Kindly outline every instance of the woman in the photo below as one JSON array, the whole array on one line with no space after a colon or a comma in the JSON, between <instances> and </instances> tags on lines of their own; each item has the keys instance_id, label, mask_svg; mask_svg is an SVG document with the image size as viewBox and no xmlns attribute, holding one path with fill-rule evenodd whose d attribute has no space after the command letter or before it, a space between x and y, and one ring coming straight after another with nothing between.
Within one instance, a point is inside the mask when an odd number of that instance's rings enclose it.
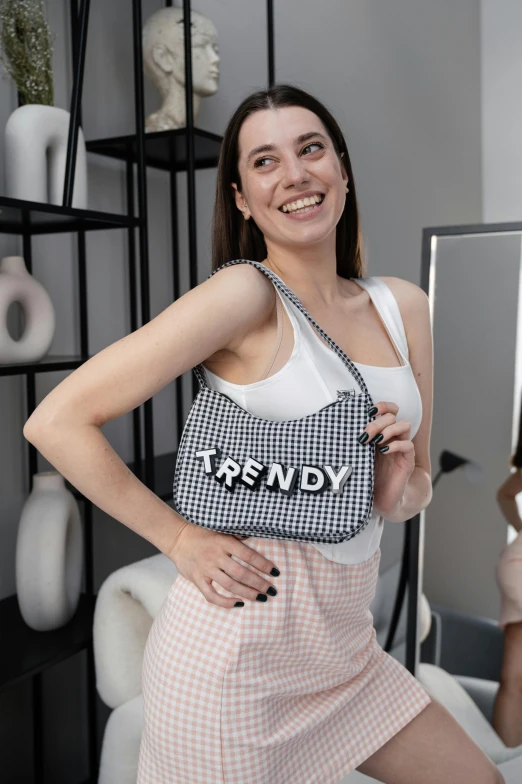
<instances>
[{"instance_id":1,"label":"woman","mask_svg":"<svg viewBox=\"0 0 522 784\"><path fill-rule=\"evenodd\" d=\"M498 504L507 522L511 524L518 534L512 542L504 547L497 562L496 577L501 596L499 625L504 631L503 657L499 688L495 698L492 720L492 725L507 747L515 747L522 744L522 699L521 695L522 679L522 520L519 513L516 497L522 490L522 409L519 418L519 434L517 448L509 463L518 470L510 474L498 490L497 495Z\"/></svg>"},{"instance_id":2,"label":"woman","mask_svg":"<svg viewBox=\"0 0 522 784\"><path fill-rule=\"evenodd\" d=\"M104 510L152 542L175 563L179 574L153 623L146 645L143 668L144 721L137 784L334 784L355 768L382 782L437 784L451 780L487 784L504 782L496 767L441 705L431 698L409 671L377 644L369 606L375 594L383 519L402 523L426 507L431 498L429 447L432 407L432 340L427 296L418 286L396 278L364 278L361 239L354 181L346 143L336 121L319 101L296 87L280 85L249 95L235 111L224 134L218 169L213 242L213 270L229 260L244 258L262 262L282 279L326 332L360 368L376 405L361 440L376 451L374 515L364 531L337 546L225 535L186 522L131 475L100 434L101 425L143 403L178 376L202 362L215 389L222 389L258 417L280 419L304 416L335 399L335 389L354 381L348 370L295 306L291 306L262 272L249 264L229 265L184 295L148 324L95 356L52 391L38 408L23 432L73 484ZM413 437L411 420L397 418L399 406L415 420Z\"/></svg>"}]
</instances>

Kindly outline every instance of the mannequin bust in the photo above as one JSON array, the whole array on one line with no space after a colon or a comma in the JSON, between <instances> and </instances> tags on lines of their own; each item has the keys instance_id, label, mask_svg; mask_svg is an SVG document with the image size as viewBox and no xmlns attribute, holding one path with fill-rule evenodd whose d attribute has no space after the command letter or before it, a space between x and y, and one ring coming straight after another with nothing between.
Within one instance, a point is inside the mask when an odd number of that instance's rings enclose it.
<instances>
[{"instance_id":1,"label":"mannequin bust","mask_svg":"<svg viewBox=\"0 0 522 784\"><path fill-rule=\"evenodd\" d=\"M148 18L143 29L143 60L145 72L159 92L163 100L161 108L147 117L145 125L146 132L159 131L186 127L185 94L185 70L183 9L175 7L164 7ZM216 94L218 87L220 58L218 53L217 32L212 22L206 17L196 12L191 12L192 49L193 109L195 123L202 97Z\"/></svg>"}]
</instances>

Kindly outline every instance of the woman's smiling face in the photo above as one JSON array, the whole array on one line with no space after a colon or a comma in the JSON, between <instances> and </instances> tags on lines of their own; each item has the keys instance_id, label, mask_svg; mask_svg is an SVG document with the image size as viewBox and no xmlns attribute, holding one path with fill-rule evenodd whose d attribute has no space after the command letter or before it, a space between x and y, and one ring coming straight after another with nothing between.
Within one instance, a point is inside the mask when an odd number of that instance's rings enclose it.
<instances>
[{"instance_id":1,"label":"woman's smiling face","mask_svg":"<svg viewBox=\"0 0 522 784\"><path fill-rule=\"evenodd\" d=\"M257 111L243 122L239 135L239 156L238 167L243 188L242 195L238 192L237 185L233 183L236 206L247 217L251 215L267 241L282 244L320 243L333 233L344 210L348 177L329 135L318 116L306 108L294 106ZM295 202L309 192L324 194L323 202L302 213L283 212L282 205L287 202Z\"/></svg>"}]
</instances>

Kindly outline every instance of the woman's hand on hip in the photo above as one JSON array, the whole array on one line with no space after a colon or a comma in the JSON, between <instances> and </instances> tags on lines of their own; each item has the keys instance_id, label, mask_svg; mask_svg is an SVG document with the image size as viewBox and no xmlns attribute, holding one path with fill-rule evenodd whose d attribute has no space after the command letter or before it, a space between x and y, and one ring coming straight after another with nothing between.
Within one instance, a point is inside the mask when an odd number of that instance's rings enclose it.
<instances>
[{"instance_id":1,"label":"woman's hand on hip","mask_svg":"<svg viewBox=\"0 0 522 784\"><path fill-rule=\"evenodd\" d=\"M368 433L369 437L366 441L367 447L376 449L375 462L374 493L374 509L386 519L387 514L393 516L401 504L405 489L409 479L415 467L415 452L414 445L411 439L411 423L406 420L395 420L399 409L397 403L386 401L381 401L375 404L377 411L372 415L378 418L366 426L363 433ZM379 451L384 447L384 451Z\"/></svg>"},{"instance_id":2,"label":"woman's hand on hip","mask_svg":"<svg viewBox=\"0 0 522 784\"><path fill-rule=\"evenodd\" d=\"M187 522L177 537L175 545L168 555L175 565L179 573L192 582L201 592L209 603L228 608L236 606L238 600L260 601L256 598L260 595L266 596L268 589L274 590L273 584L259 575L254 569L269 575L272 569L277 568L275 564L253 548L240 542L236 536L215 531ZM212 581L237 596L227 597L217 592L213 586ZM239 563L231 557L233 555L248 565Z\"/></svg>"}]
</instances>

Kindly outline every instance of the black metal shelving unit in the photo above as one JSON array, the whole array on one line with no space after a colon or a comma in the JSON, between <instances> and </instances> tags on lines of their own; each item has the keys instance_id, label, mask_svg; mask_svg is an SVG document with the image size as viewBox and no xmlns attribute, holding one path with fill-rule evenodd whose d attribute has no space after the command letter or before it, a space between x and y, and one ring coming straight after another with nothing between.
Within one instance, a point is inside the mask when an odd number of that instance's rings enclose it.
<instances>
[{"instance_id":1,"label":"black metal shelving unit","mask_svg":"<svg viewBox=\"0 0 522 784\"><path fill-rule=\"evenodd\" d=\"M0 601L0 624L3 639L9 638L9 642L0 647L0 692L31 678L32 692L34 782L43 782L44 754L42 731L42 674L47 669L84 649L87 654L89 746L90 769L96 770L97 762L96 737L96 694L92 637L92 629L95 600L92 578L92 511L90 502L84 498L85 575L86 591L81 595L76 614L66 626L50 632L38 632L27 626L21 615L16 593ZM27 201L0 196L0 233L19 235L23 242L23 253L28 272L32 272L32 237L36 235L63 233L77 233L79 237L90 231L115 229L133 231L140 225L140 219L128 216ZM87 294L84 275L80 274L79 303L81 350L77 356L47 355L38 362L0 365L0 376L24 375L26 379L26 407L28 416L36 407L35 378L36 373L75 369L88 359L87 320ZM38 469L36 449L28 441L28 485ZM80 271L86 256L79 255Z\"/></svg>"}]
</instances>

